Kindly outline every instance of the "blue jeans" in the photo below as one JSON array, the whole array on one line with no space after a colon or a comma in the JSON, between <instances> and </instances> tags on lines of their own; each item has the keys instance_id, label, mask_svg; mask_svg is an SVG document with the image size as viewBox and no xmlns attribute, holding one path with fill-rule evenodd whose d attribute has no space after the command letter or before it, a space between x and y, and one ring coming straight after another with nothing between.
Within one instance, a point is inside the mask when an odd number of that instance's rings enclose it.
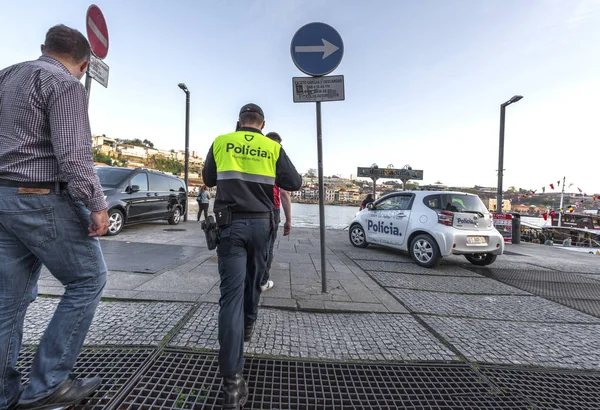
<instances>
[{"instance_id":1,"label":"blue jeans","mask_svg":"<svg viewBox=\"0 0 600 410\"><path fill-rule=\"evenodd\" d=\"M106 267L98 239L88 237L89 212L81 202L72 200L66 193L32 194L18 194L17 188L0 186L0 409L4 409L18 396L21 386L21 374L16 368L23 332L23 324L28 305L37 297L37 284L42 264L65 286L65 292L41 340L34 358L30 374L30 382L22 395L22 399L33 400L49 395L67 378L73 367L84 341L106 282Z\"/></svg>"},{"instance_id":2,"label":"blue jeans","mask_svg":"<svg viewBox=\"0 0 600 410\"><path fill-rule=\"evenodd\" d=\"M221 280L220 289L221 293L218 326L220 350L219 355L220 374L224 377L229 376L242 371L244 362L243 356L244 336L244 324L256 321L261 292L260 283L266 268L271 235L271 223L269 219L241 219L232 221L231 225L221 230L220 235L220 242L217 249L219 274Z\"/></svg>"}]
</instances>

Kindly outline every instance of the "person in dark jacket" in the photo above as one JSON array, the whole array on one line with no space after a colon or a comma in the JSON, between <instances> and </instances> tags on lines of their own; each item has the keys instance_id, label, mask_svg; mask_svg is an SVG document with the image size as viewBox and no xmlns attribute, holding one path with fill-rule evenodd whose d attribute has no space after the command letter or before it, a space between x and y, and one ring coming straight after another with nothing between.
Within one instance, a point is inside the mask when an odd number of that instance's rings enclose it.
<instances>
[{"instance_id":1,"label":"person in dark jacket","mask_svg":"<svg viewBox=\"0 0 600 410\"><path fill-rule=\"evenodd\" d=\"M264 136L261 131L266 123L262 109L254 103L242 106L239 115L239 126L235 132L217 137L208 152L202 174L205 184L210 187L218 186L213 208L220 233L217 250L221 292L218 325L220 350L219 355L220 374L223 378L223 409L239 409L246 403L248 395L247 384L242 375L244 361L243 354L244 342L250 342L256 320L261 291L260 283L267 264L269 247L274 226L274 185L289 191L295 191L301 188L302 179L280 144Z\"/></svg>"},{"instance_id":2,"label":"person in dark jacket","mask_svg":"<svg viewBox=\"0 0 600 410\"><path fill-rule=\"evenodd\" d=\"M362 201L360 208L360 210L362 210L366 208L369 203L373 203L374 202L372 194L368 194L366 198Z\"/></svg>"}]
</instances>

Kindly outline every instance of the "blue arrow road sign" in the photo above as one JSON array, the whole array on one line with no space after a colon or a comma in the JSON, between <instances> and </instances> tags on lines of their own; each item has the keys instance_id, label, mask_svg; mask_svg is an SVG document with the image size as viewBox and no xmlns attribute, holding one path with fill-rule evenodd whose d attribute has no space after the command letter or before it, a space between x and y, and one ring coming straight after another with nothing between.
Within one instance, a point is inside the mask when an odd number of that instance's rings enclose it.
<instances>
[{"instance_id":1,"label":"blue arrow road sign","mask_svg":"<svg viewBox=\"0 0 600 410\"><path fill-rule=\"evenodd\" d=\"M293 38L291 44L291 53L292 59L300 71L312 76L323 76L328 74L335 70L342 60L344 48L341 37L337 31L332 27L323 23L310 23L298 29Z\"/></svg>"}]
</instances>

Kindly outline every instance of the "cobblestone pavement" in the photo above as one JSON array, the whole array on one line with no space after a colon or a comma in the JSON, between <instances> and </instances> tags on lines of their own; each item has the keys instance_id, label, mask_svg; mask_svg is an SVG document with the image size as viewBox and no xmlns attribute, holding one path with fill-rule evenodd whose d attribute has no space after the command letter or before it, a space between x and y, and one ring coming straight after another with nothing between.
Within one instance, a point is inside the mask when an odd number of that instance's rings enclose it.
<instances>
[{"instance_id":1,"label":"cobblestone pavement","mask_svg":"<svg viewBox=\"0 0 600 410\"><path fill-rule=\"evenodd\" d=\"M600 319L536 296L481 295L468 295L390 288L389 291L406 305L412 312L448 316L453 316L499 320L550 323L595 323L600 324Z\"/></svg>"},{"instance_id":2,"label":"cobblestone pavement","mask_svg":"<svg viewBox=\"0 0 600 410\"><path fill-rule=\"evenodd\" d=\"M327 314L283 311L272 309L260 309L253 340L245 348L246 353L301 358L334 359L343 360L404 361L440 361L457 360L456 356L452 353L437 340L410 315L394 314ZM192 318L173 339L170 346L218 350L217 329L218 305L201 304L199 309Z\"/></svg>"},{"instance_id":3,"label":"cobblestone pavement","mask_svg":"<svg viewBox=\"0 0 600 410\"><path fill-rule=\"evenodd\" d=\"M187 303L146 302L101 302L97 310L85 342L86 345L123 345L146 346L157 346L184 317L194 305ZM30 305L26 316L23 341L24 345L38 344L58 304L59 299L41 298Z\"/></svg>"},{"instance_id":4,"label":"cobblestone pavement","mask_svg":"<svg viewBox=\"0 0 600 410\"><path fill-rule=\"evenodd\" d=\"M530 295L528 292L512 287L491 279L479 277L459 277L424 275L402 274L387 272L370 272L372 277L385 287L392 287L410 289L457 293L466 294L485 294L508 295Z\"/></svg>"},{"instance_id":5,"label":"cobblestone pavement","mask_svg":"<svg viewBox=\"0 0 600 410\"><path fill-rule=\"evenodd\" d=\"M473 272L456 265L446 264L441 265L435 269L429 269L420 267L413 262L408 262L402 263L398 262L378 261L365 260L355 259L354 262L362 269L368 271L376 271L402 273L420 274L430 276L462 276L479 277L479 275Z\"/></svg>"},{"instance_id":6,"label":"cobblestone pavement","mask_svg":"<svg viewBox=\"0 0 600 410\"><path fill-rule=\"evenodd\" d=\"M575 369L600 370L600 325L524 323L471 319L431 317L423 316L421 317L471 361L487 363L528 365Z\"/></svg>"}]
</instances>

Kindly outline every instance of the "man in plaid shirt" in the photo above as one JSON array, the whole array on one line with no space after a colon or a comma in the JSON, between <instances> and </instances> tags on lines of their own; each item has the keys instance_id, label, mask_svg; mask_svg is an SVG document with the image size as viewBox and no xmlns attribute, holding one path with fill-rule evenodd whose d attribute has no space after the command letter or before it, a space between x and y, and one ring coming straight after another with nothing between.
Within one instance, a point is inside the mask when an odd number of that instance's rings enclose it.
<instances>
[{"instance_id":1,"label":"man in plaid shirt","mask_svg":"<svg viewBox=\"0 0 600 410\"><path fill-rule=\"evenodd\" d=\"M86 70L90 55L90 45L79 31L60 25L48 30L40 59L10 66L0 73L0 410L21 409L53 409L74 405L93 393L101 383L100 378L76 379L70 375L87 333L106 282L106 268L98 238L106 233L109 223L103 191L94 170L86 92L80 81ZM22 392L20 372L16 368L23 331L23 324L27 307L37 297L37 284L42 264L65 286L65 291L53 317L40 342L32 365L28 387Z\"/></svg>"}]
</instances>

